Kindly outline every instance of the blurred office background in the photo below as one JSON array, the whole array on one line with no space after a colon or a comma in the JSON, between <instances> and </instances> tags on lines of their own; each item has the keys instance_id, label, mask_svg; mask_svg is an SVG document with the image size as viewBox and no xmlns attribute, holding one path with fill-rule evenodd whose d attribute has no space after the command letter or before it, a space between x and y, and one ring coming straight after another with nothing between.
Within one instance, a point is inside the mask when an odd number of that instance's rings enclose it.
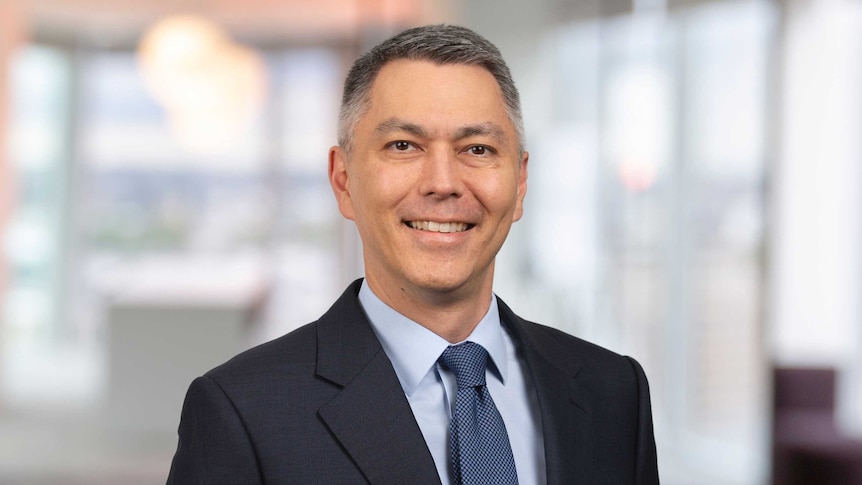
<instances>
[{"instance_id":1,"label":"blurred office background","mask_svg":"<svg viewBox=\"0 0 862 485\"><path fill-rule=\"evenodd\" d=\"M769 481L773 366L827 367L838 370L836 423L847 436L862 437L862 297L859 194L862 190L862 3L857 0L281 0L1 0L0 13L0 483L56 484L161 483L167 477L183 395L189 380L243 349L317 318L362 269L358 236L336 209L326 177L326 151L334 141L341 82L352 60L370 46L407 26L443 22L467 25L495 42L507 57L522 94L531 164L526 212L498 258L497 292L525 317L555 326L641 360L650 378L662 479L666 484L757 484Z\"/></svg>"}]
</instances>

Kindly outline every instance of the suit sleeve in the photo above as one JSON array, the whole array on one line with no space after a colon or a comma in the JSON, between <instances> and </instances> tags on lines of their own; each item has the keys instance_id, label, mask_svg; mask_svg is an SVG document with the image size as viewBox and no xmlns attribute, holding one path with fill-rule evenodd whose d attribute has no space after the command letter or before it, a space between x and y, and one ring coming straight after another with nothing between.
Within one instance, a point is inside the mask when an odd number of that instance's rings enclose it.
<instances>
[{"instance_id":1,"label":"suit sleeve","mask_svg":"<svg viewBox=\"0 0 862 485\"><path fill-rule=\"evenodd\" d=\"M648 382L644 371L638 362L630 357L627 357L633 368L636 376L638 389L638 431L636 457L636 470L635 483L639 485L658 485L659 481L657 465L657 456L654 436L649 387Z\"/></svg>"},{"instance_id":2,"label":"suit sleeve","mask_svg":"<svg viewBox=\"0 0 862 485\"><path fill-rule=\"evenodd\" d=\"M222 389L210 377L199 377L192 382L185 398L179 428L179 441L167 481L168 485L205 484L256 484L263 483L256 455L245 427L234 406Z\"/></svg>"}]
</instances>

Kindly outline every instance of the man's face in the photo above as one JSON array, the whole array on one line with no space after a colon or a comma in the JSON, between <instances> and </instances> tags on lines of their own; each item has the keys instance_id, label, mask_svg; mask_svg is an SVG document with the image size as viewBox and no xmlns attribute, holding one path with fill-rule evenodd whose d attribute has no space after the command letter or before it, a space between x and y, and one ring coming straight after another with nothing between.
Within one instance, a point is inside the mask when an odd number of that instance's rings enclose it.
<instances>
[{"instance_id":1,"label":"man's face","mask_svg":"<svg viewBox=\"0 0 862 485\"><path fill-rule=\"evenodd\" d=\"M379 73L370 91L370 108L355 126L349 155L336 146L330 152L330 178L342 215L355 221L362 240L367 281L376 292L418 292L438 294L461 290L490 291L493 278L494 259L514 222L521 218L527 178L527 155L520 156L516 132L506 113L501 92L493 76L481 66L439 65L423 61L398 60L386 64Z\"/></svg>"}]
</instances>

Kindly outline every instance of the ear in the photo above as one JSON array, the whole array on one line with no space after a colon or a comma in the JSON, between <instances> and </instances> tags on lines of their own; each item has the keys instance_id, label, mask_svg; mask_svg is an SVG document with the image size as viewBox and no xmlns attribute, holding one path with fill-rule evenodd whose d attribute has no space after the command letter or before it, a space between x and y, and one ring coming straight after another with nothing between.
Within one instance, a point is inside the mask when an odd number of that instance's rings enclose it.
<instances>
[{"instance_id":1,"label":"ear","mask_svg":"<svg viewBox=\"0 0 862 485\"><path fill-rule=\"evenodd\" d=\"M350 192L349 181L347 170L347 155L341 147L337 146L332 146L329 151L328 170L329 180L338 205L339 210L344 217L354 221L354 211L353 204Z\"/></svg>"},{"instance_id":2,"label":"ear","mask_svg":"<svg viewBox=\"0 0 862 485\"><path fill-rule=\"evenodd\" d=\"M529 152L524 152L523 157L519 164L518 182L517 189L517 198L516 207L513 216L513 222L520 220L523 214L523 203L527 190L527 183L528 171L527 169L529 157Z\"/></svg>"}]
</instances>

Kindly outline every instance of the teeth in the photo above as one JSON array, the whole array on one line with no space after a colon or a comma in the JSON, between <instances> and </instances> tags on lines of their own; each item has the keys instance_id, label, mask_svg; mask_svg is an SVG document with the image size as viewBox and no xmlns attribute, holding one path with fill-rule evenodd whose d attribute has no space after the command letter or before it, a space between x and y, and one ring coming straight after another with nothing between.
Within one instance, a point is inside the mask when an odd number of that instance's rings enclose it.
<instances>
[{"instance_id":1,"label":"teeth","mask_svg":"<svg viewBox=\"0 0 862 485\"><path fill-rule=\"evenodd\" d=\"M410 221L408 225L415 229L433 232L448 233L462 232L468 229L468 223L448 222L441 223L433 221Z\"/></svg>"}]
</instances>

